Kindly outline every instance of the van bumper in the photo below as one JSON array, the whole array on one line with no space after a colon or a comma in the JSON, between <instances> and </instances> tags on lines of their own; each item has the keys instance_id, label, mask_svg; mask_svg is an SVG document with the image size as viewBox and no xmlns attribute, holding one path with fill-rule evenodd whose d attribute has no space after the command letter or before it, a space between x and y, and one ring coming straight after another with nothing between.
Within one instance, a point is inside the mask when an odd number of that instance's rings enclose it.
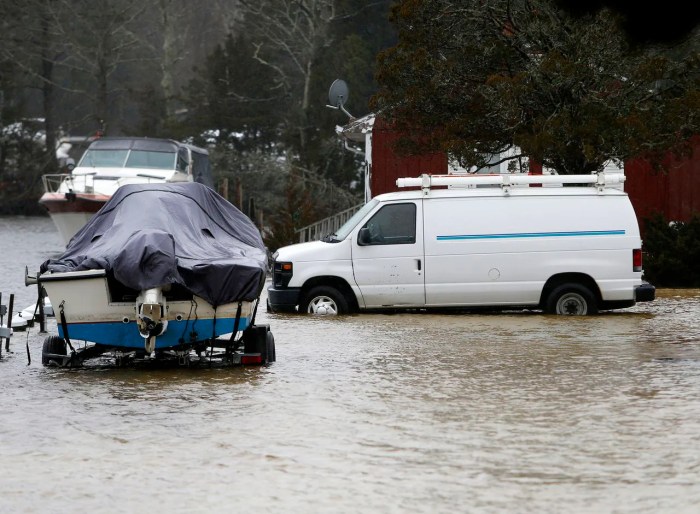
<instances>
[{"instance_id":1,"label":"van bumper","mask_svg":"<svg viewBox=\"0 0 700 514\"><path fill-rule=\"evenodd\" d=\"M268 293L268 299L269 305L274 312L291 312L295 311L296 307L299 303L301 288L293 288L275 289L274 286L270 286L267 291Z\"/></svg>"},{"instance_id":2,"label":"van bumper","mask_svg":"<svg viewBox=\"0 0 700 514\"><path fill-rule=\"evenodd\" d=\"M640 286L635 287L635 298L636 302L640 302L653 301L655 298L655 287L648 282L644 282Z\"/></svg>"}]
</instances>

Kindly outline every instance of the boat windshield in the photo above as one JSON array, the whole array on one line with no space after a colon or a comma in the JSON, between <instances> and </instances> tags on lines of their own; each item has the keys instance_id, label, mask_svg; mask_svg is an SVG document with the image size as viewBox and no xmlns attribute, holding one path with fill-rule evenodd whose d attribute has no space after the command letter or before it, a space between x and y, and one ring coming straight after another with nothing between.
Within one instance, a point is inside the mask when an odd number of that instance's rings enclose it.
<instances>
[{"instance_id":1,"label":"boat windshield","mask_svg":"<svg viewBox=\"0 0 700 514\"><path fill-rule=\"evenodd\" d=\"M137 150L131 150L127 159L125 167L130 168L141 168L164 169L170 170L175 169L175 165L177 154L169 152L160 152Z\"/></svg>"},{"instance_id":2,"label":"boat windshield","mask_svg":"<svg viewBox=\"0 0 700 514\"><path fill-rule=\"evenodd\" d=\"M118 150L96 149L88 149L83 156L78 166L87 167L138 168L159 169L171 170L175 169L177 153L173 152L143 151L145 150Z\"/></svg>"},{"instance_id":3,"label":"boat windshield","mask_svg":"<svg viewBox=\"0 0 700 514\"><path fill-rule=\"evenodd\" d=\"M344 240L355 227L369 212L373 210L378 203L378 201L374 199L367 203L340 227L333 236L333 239L339 241Z\"/></svg>"},{"instance_id":4,"label":"boat windshield","mask_svg":"<svg viewBox=\"0 0 700 514\"><path fill-rule=\"evenodd\" d=\"M128 150L99 150L89 149L84 153L77 167L123 167L128 154Z\"/></svg>"}]
</instances>

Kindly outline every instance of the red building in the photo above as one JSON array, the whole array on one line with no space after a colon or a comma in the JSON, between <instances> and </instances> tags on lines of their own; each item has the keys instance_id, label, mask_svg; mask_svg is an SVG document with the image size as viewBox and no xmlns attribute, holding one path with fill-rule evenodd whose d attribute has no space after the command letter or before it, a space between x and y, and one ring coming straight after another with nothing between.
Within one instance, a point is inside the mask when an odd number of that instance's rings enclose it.
<instances>
[{"instance_id":1,"label":"red building","mask_svg":"<svg viewBox=\"0 0 700 514\"><path fill-rule=\"evenodd\" d=\"M694 140L692 154L683 160L669 155L661 163L657 171L650 161L642 159L633 159L625 162L625 173L627 177L625 189L629 195L640 221L656 213L663 215L668 221L689 221L693 214L700 214L700 136Z\"/></svg>"}]
</instances>

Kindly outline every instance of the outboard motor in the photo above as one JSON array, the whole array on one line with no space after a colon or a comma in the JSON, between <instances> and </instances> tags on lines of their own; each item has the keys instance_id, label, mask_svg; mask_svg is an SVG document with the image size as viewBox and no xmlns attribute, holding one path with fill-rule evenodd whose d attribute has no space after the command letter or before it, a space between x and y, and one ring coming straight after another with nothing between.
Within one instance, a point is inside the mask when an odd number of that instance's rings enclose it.
<instances>
[{"instance_id":1,"label":"outboard motor","mask_svg":"<svg viewBox=\"0 0 700 514\"><path fill-rule=\"evenodd\" d=\"M137 308L137 323L139 330L141 336L145 338L145 349L147 353L151 353L155 350L156 337L163 334L167 330L166 307L166 301L161 288L152 288L142 291L136 300Z\"/></svg>"}]
</instances>

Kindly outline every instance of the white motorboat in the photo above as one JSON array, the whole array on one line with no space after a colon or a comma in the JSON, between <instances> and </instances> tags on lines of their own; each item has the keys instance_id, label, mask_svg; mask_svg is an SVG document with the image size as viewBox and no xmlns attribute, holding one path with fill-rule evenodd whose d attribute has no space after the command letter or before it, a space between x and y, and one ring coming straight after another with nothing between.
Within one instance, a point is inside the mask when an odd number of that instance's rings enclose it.
<instances>
[{"instance_id":1,"label":"white motorboat","mask_svg":"<svg viewBox=\"0 0 700 514\"><path fill-rule=\"evenodd\" d=\"M121 186L128 184L140 184L195 181L212 186L212 177L207 149L166 139L138 138L103 138L93 140L77 164L68 174L47 174L42 177L44 192L39 201L47 210L58 230L63 241L66 245L76 232L85 225Z\"/></svg>"},{"instance_id":2,"label":"white motorboat","mask_svg":"<svg viewBox=\"0 0 700 514\"><path fill-rule=\"evenodd\" d=\"M58 335L45 338L41 361L47 365L75 366L92 357L110 353L121 363L140 358L176 358L182 363L189 363L192 359L210 361L218 356L226 362L264 364L275 360L274 339L268 325L255 325L254 321L267 270L267 253L258 230L246 216L208 187L198 183L187 182L176 184L142 184L122 186L87 225L77 233L61 256L43 263L39 274L27 278L27 284L40 283L51 301L57 321Z\"/></svg>"}]
</instances>

